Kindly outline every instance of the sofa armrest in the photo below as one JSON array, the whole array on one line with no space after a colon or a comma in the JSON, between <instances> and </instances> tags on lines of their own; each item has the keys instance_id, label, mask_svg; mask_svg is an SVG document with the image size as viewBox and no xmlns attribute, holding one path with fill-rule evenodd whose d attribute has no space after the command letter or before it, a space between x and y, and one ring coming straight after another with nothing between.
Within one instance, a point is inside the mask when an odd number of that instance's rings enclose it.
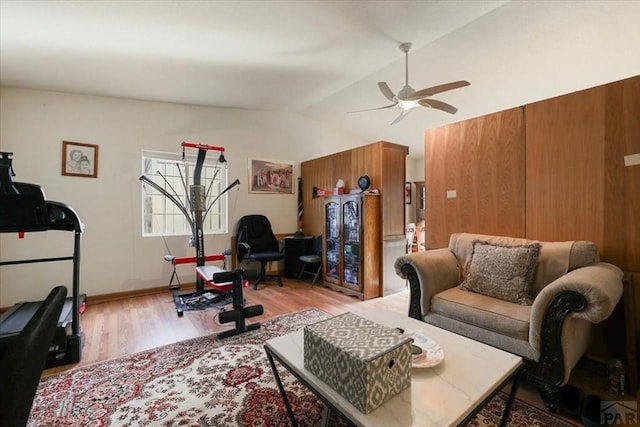
<instances>
[{"instance_id":1,"label":"sofa armrest","mask_svg":"<svg viewBox=\"0 0 640 427\"><path fill-rule=\"evenodd\" d=\"M588 324L601 322L610 316L622 294L622 271L614 265L601 262L573 270L544 287L536 297L531 308L529 342L532 347L540 352L540 360L528 372L529 380L542 387L543 393L557 397L557 388L568 381L571 371L588 346Z\"/></svg>"},{"instance_id":2,"label":"sofa armrest","mask_svg":"<svg viewBox=\"0 0 640 427\"><path fill-rule=\"evenodd\" d=\"M429 311L431 297L435 294L459 284L459 267L457 259L453 253L447 248L442 248L408 254L398 257L394 266L397 275L409 281L410 297L409 316L421 320Z\"/></svg>"},{"instance_id":3,"label":"sofa armrest","mask_svg":"<svg viewBox=\"0 0 640 427\"><path fill-rule=\"evenodd\" d=\"M530 342L533 347L539 349L542 330L548 308L553 300L561 294L577 293L584 297L584 307L574 311L572 315L578 318L586 320L592 323L599 323L611 315L622 294L623 288L622 282L623 272L617 267L608 263L601 262L576 269L562 276L542 289L534 300L531 311L530 326Z\"/></svg>"}]
</instances>

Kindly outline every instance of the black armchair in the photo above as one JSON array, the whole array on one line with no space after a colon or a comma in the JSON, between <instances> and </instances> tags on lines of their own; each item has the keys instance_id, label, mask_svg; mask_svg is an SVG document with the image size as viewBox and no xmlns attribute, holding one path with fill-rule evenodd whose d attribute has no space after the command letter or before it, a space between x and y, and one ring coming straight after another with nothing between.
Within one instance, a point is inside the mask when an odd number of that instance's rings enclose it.
<instances>
[{"instance_id":1,"label":"black armchair","mask_svg":"<svg viewBox=\"0 0 640 427\"><path fill-rule=\"evenodd\" d=\"M0 398L3 408L0 412L0 426L26 426L31 408L54 335L66 297L67 291L64 286L57 286L51 292L16 338L12 344L0 357L0 376L3 377Z\"/></svg>"},{"instance_id":2,"label":"black armchair","mask_svg":"<svg viewBox=\"0 0 640 427\"><path fill-rule=\"evenodd\" d=\"M272 230L270 222L264 215L245 215L239 220L237 230L236 251L239 263L245 260L252 260L260 262L261 266L257 277L254 283L254 290L256 290L259 283L266 280L272 280L278 282L279 286L283 286L280 275L270 275L266 274L266 266L267 262L282 260L285 255L280 251L278 242Z\"/></svg>"}]
</instances>

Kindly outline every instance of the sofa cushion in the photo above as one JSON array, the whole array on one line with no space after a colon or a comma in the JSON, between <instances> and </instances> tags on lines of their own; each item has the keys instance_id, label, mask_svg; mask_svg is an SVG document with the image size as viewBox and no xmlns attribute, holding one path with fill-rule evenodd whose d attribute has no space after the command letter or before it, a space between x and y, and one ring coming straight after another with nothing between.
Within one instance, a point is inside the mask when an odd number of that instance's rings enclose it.
<instances>
[{"instance_id":1,"label":"sofa cushion","mask_svg":"<svg viewBox=\"0 0 640 427\"><path fill-rule=\"evenodd\" d=\"M537 259L540 251L540 244L534 243L528 245L508 246L481 241L475 241L473 245L473 252L468 272L464 281L460 285L461 289L479 293L506 301L527 305L532 304L531 287L535 275Z\"/></svg>"},{"instance_id":2,"label":"sofa cushion","mask_svg":"<svg viewBox=\"0 0 640 427\"><path fill-rule=\"evenodd\" d=\"M530 321L531 306L520 305L480 294L461 290L457 286L436 294L431 300L431 311L440 315L520 340L528 342Z\"/></svg>"}]
</instances>

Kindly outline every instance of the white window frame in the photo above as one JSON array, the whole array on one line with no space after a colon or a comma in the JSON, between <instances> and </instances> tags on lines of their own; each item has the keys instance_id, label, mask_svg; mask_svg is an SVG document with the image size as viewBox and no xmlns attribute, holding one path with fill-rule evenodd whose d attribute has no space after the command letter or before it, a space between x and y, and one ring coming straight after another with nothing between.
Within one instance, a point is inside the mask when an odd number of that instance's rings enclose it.
<instances>
[{"instance_id":1,"label":"white window frame","mask_svg":"<svg viewBox=\"0 0 640 427\"><path fill-rule=\"evenodd\" d=\"M189 203L188 197L193 180L196 159L195 155L180 154L143 150L141 166L142 174L172 195L182 203L193 219L193 212ZM169 236L192 236L192 231L189 223L180 209L164 195L150 185L143 183L141 195L142 219L142 237ZM228 230L228 193L223 194L212 206L213 201L227 186L228 177L227 170L227 163L219 163L217 153L213 153L205 159L201 174L201 184L205 190L209 190L205 205L209 210L204 214L203 229L204 234L226 234ZM211 187L212 179L215 175L215 181ZM178 170L183 174L181 179ZM158 172L162 173L163 177Z\"/></svg>"}]
</instances>

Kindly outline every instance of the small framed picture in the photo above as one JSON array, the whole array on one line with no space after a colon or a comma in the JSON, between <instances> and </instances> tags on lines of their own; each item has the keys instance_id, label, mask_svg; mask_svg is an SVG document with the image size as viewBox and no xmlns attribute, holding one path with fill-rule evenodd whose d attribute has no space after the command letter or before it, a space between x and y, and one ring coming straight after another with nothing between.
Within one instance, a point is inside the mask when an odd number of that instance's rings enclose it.
<instances>
[{"instance_id":1,"label":"small framed picture","mask_svg":"<svg viewBox=\"0 0 640 427\"><path fill-rule=\"evenodd\" d=\"M98 170L98 145L77 142L63 141L62 156L62 175L71 176L97 178Z\"/></svg>"},{"instance_id":2,"label":"small framed picture","mask_svg":"<svg viewBox=\"0 0 640 427\"><path fill-rule=\"evenodd\" d=\"M249 165L249 193L294 194L294 189L293 162L277 160L261 159L252 159L248 159Z\"/></svg>"},{"instance_id":3,"label":"small framed picture","mask_svg":"<svg viewBox=\"0 0 640 427\"><path fill-rule=\"evenodd\" d=\"M412 192L411 182L405 182L404 190L405 200L405 204L411 204Z\"/></svg>"}]
</instances>

